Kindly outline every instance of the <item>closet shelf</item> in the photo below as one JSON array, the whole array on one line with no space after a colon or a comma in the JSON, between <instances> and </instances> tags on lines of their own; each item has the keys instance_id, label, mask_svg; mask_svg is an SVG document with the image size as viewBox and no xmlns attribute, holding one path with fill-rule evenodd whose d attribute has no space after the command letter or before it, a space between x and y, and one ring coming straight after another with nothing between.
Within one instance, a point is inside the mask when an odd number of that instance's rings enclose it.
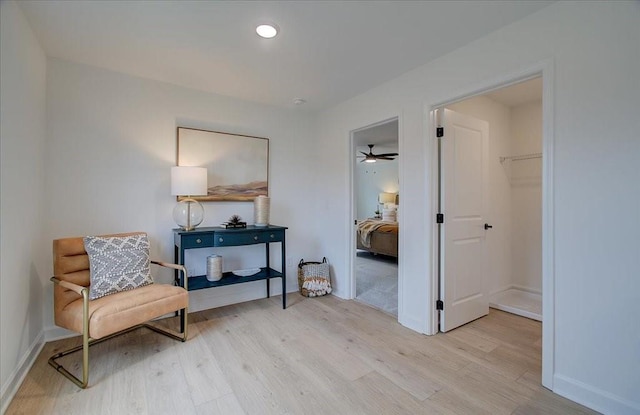
<instances>
[{"instance_id":1,"label":"closet shelf","mask_svg":"<svg viewBox=\"0 0 640 415\"><path fill-rule=\"evenodd\" d=\"M499 159L500 163L503 163L508 160L511 161L516 161L532 159L542 158L542 153L533 153L529 154L525 154L521 155L511 156L500 157Z\"/></svg>"}]
</instances>

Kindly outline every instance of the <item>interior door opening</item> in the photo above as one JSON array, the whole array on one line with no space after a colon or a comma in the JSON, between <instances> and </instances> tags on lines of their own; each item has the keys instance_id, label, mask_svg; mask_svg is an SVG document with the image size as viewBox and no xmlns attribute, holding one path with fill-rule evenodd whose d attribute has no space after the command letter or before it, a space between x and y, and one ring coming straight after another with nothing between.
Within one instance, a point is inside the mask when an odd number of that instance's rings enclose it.
<instances>
[{"instance_id":1,"label":"interior door opening","mask_svg":"<svg viewBox=\"0 0 640 415\"><path fill-rule=\"evenodd\" d=\"M440 145L440 212L444 213L444 222L440 227L440 298L444 309L440 313L440 331L448 331L488 313L490 307L543 322L542 307L542 164L543 143L542 78L539 77L449 104L438 110L438 118L444 127L444 136ZM486 148L479 127L459 117L466 117L486 122L488 127Z\"/></svg>"},{"instance_id":2,"label":"interior door opening","mask_svg":"<svg viewBox=\"0 0 640 415\"><path fill-rule=\"evenodd\" d=\"M354 227L355 243L353 250L354 265L352 275L352 298L396 317L398 316L398 246L399 228L398 224L399 196L399 170L398 119L395 118L351 132L354 158L352 162L353 172Z\"/></svg>"}]
</instances>

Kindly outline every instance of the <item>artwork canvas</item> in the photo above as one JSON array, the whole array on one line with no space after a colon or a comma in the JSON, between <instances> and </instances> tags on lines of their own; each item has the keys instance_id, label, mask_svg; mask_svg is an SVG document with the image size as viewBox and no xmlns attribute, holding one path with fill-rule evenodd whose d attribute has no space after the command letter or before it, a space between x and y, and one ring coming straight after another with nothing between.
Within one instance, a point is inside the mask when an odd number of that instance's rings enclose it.
<instances>
[{"instance_id":1,"label":"artwork canvas","mask_svg":"<svg viewBox=\"0 0 640 415\"><path fill-rule=\"evenodd\" d=\"M182 127L178 127L177 136L177 165L206 167L208 174L208 195L193 198L202 201L251 201L256 197L261 195L268 196L268 162L269 142L267 138L256 137L195 129Z\"/></svg>"}]
</instances>

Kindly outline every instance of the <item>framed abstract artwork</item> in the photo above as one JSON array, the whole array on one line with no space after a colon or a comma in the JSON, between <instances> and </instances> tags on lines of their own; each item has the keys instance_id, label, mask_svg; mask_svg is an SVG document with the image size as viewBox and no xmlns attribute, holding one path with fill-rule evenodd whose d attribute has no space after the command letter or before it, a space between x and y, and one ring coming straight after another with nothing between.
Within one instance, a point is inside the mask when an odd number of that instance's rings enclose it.
<instances>
[{"instance_id":1,"label":"framed abstract artwork","mask_svg":"<svg viewBox=\"0 0 640 415\"><path fill-rule=\"evenodd\" d=\"M201 201L252 201L256 197L261 195L268 196L268 172L269 140L265 138L188 128L178 126L177 133L177 166L191 166L206 167L208 175L208 194L204 196L192 197Z\"/></svg>"}]
</instances>

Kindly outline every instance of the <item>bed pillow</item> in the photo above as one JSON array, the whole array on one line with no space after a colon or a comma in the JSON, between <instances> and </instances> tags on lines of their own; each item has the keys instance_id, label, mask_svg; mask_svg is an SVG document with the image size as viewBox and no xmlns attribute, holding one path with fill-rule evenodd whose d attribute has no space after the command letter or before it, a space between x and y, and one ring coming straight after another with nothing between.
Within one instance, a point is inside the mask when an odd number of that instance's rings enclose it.
<instances>
[{"instance_id":1,"label":"bed pillow","mask_svg":"<svg viewBox=\"0 0 640 415\"><path fill-rule=\"evenodd\" d=\"M128 236L114 236L110 237L90 236L83 238L85 249L89 257L90 273L90 286L89 299L93 300L99 298L119 292L133 289L153 283L150 273L149 242L146 234L137 234Z\"/></svg>"}]
</instances>

